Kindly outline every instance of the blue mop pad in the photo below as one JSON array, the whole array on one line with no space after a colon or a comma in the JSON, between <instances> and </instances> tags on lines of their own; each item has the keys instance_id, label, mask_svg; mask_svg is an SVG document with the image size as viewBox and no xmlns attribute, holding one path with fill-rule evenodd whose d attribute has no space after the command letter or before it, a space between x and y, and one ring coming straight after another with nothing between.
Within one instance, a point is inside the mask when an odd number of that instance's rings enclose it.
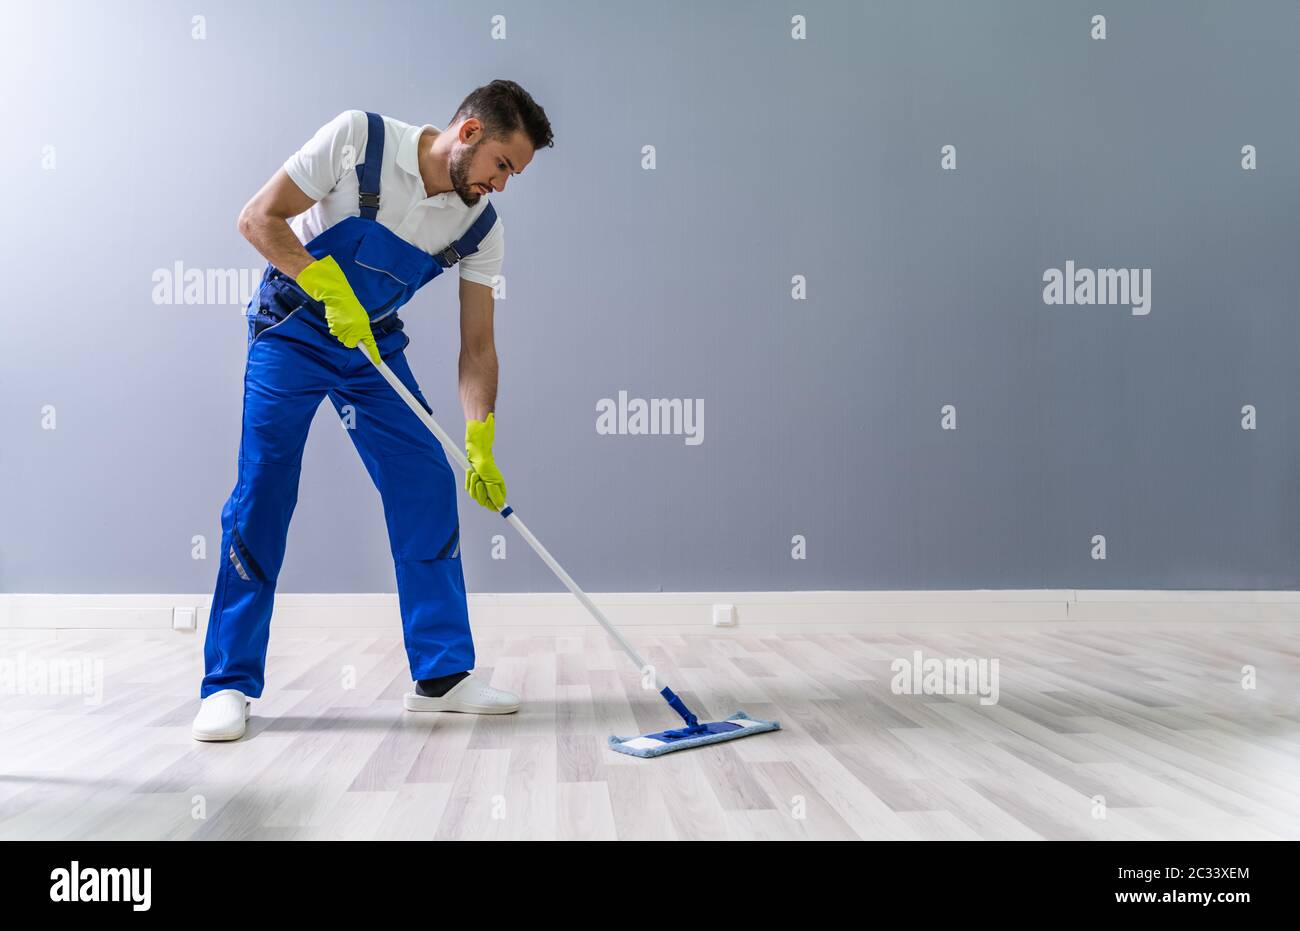
<instances>
[{"instance_id":1,"label":"blue mop pad","mask_svg":"<svg viewBox=\"0 0 1300 931\"><path fill-rule=\"evenodd\" d=\"M612 736L608 739L610 748L618 752L644 758L655 757L666 753L781 729L779 722L752 719L741 710L724 721L712 722L640 736L623 738Z\"/></svg>"}]
</instances>

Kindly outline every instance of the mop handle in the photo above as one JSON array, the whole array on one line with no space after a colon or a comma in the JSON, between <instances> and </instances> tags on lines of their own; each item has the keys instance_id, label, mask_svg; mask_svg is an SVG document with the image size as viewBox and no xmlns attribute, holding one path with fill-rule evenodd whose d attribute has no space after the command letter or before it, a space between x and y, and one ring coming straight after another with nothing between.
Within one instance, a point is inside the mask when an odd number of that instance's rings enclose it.
<instances>
[{"instance_id":1,"label":"mop handle","mask_svg":"<svg viewBox=\"0 0 1300 931\"><path fill-rule=\"evenodd\" d=\"M615 640L641 671L648 665L591 600L524 524L508 504L499 513L509 522L570 591ZM469 471L471 467L467 457L411 392L382 360L375 362L364 346L358 346L413 412L437 438L463 471Z\"/></svg>"}]
</instances>

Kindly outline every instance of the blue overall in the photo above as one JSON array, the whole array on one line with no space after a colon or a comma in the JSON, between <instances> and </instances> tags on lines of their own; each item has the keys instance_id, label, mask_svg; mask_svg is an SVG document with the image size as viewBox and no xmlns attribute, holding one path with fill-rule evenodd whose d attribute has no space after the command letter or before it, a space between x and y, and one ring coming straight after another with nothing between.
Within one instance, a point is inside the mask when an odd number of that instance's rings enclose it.
<instances>
[{"instance_id":1,"label":"blue overall","mask_svg":"<svg viewBox=\"0 0 1300 931\"><path fill-rule=\"evenodd\" d=\"M328 332L323 305L311 298L293 281L269 264L248 309L249 331L237 482L221 513L222 537L219 568L207 633L201 697L232 687L252 698L261 696L275 588L297 495L302 454L310 423L325 396L342 415L346 405L352 408L350 436L382 498L396 578L406 650L413 680L428 679L472 669L475 663L460 555L456 478L439 443L360 350L346 348ZM476 249L497 218L490 203L460 240L433 256L403 240L377 221L384 129L381 117L368 112L368 140L363 164L358 165L360 215L341 220L305 245L313 257L334 256L368 314L382 359L428 410L403 354L409 342L396 311L423 285Z\"/></svg>"}]
</instances>

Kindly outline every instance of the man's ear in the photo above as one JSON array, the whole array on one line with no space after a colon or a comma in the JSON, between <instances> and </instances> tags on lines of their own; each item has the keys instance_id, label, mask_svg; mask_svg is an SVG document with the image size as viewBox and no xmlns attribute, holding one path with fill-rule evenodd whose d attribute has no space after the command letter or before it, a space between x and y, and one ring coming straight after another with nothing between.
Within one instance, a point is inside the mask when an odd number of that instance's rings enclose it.
<instances>
[{"instance_id":1,"label":"man's ear","mask_svg":"<svg viewBox=\"0 0 1300 931\"><path fill-rule=\"evenodd\" d=\"M481 138L483 129L482 123L476 118L469 118L462 123L458 132L458 137L461 142L467 144L472 144Z\"/></svg>"}]
</instances>

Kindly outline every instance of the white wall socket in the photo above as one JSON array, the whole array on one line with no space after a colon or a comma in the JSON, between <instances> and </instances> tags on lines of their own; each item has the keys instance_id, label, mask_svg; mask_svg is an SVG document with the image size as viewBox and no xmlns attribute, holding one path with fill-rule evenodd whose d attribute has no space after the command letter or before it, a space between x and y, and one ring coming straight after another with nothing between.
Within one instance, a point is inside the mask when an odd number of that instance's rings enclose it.
<instances>
[{"instance_id":1,"label":"white wall socket","mask_svg":"<svg viewBox=\"0 0 1300 931\"><path fill-rule=\"evenodd\" d=\"M729 626L735 626L736 622L735 606L731 604L715 604L713 607L713 624L716 627Z\"/></svg>"},{"instance_id":2,"label":"white wall socket","mask_svg":"<svg viewBox=\"0 0 1300 931\"><path fill-rule=\"evenodd\" d=\"M173 607L173 621L172 625L174 630L196 630L196 609L193 607Z\"/></svg>"}]
</instances>

